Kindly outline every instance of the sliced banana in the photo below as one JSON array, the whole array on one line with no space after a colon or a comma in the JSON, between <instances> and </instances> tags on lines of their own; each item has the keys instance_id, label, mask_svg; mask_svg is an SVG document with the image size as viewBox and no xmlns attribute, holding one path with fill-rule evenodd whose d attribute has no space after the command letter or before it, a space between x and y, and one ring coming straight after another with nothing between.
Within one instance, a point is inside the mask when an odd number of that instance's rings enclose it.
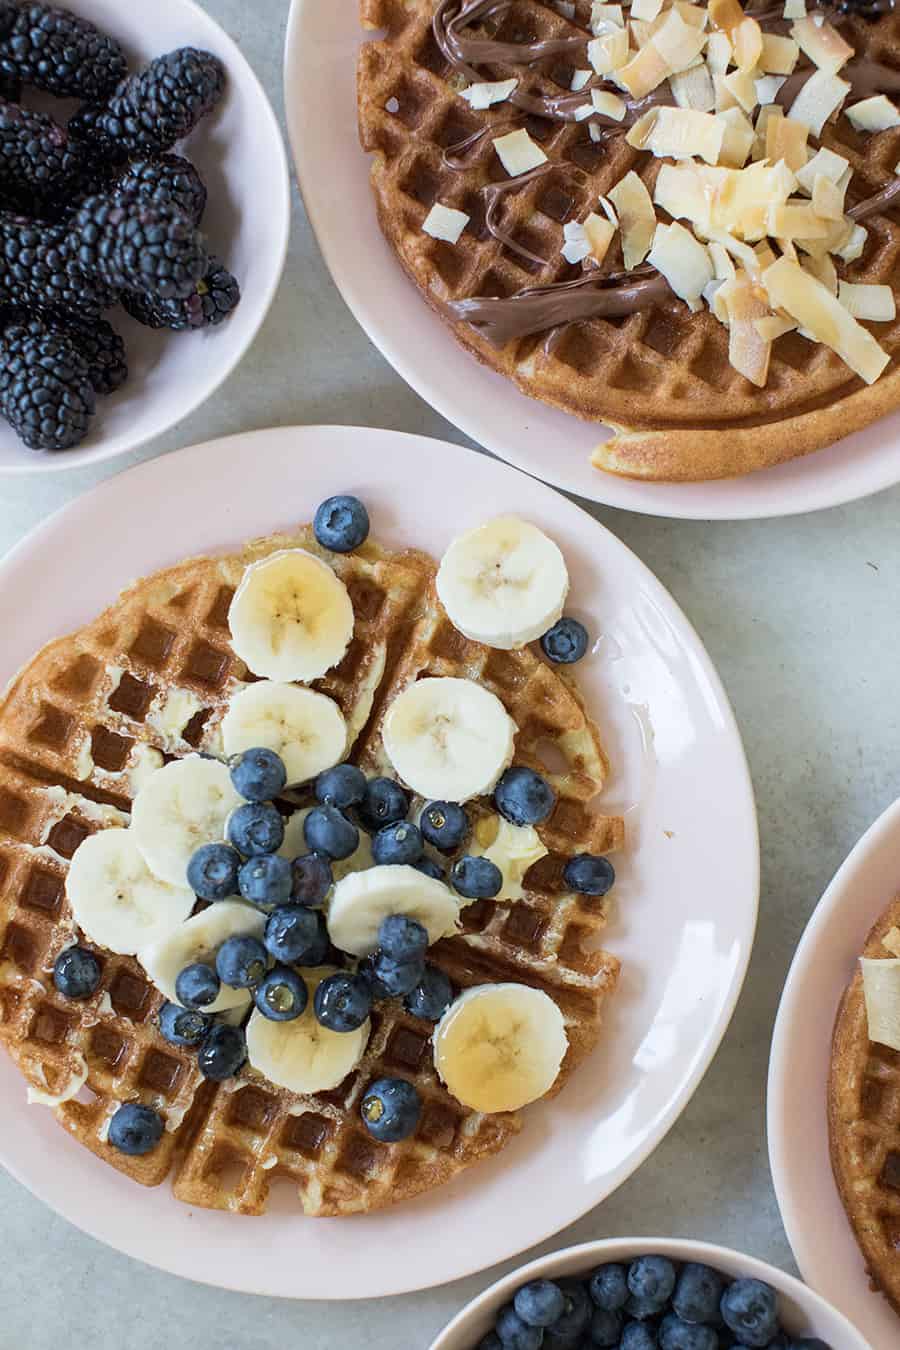
<instances>
[{"instance_id":1,"label":"sliced banana","mask_svg":"<svg viewBox=\"0 0 900 1350\"><path fill-rule=\"evenodd\" d=\"M278 854L290 860L310 852L303 831L304 823L312 808L308 807L297 811L288 818L285 824L285 837ZM335 883L350 873L370 868L375 865L371 847L371 838L364 830L360 830L358 847L348 858L331 861L332 875Z\"/></svg>"},{"instance_id":2,"label":"sliced banana","mask_svg":"<svg viewBox=\"0 0 900 1350\"><path fill-rule=\"evenodd\" d=\"M542 636L561 616L570 585L565 561L557 545L535 526L512 516L502 516L472 530L453 541L442 559L437 576L437 593L452 623L466 637L503 650L515 649Z\"/></svg>"},{"instance_id":3,"label":"sliced banana","mask_svg":"<svg viewBox=\"0 0 900 1350\"><path fill-rule=\"evenodd\" d=\"M437 1072L449 1090L461 1103L477 1111L488 1113L516 1110L544 1095L554 1084L567 1049L568 1043L562 1014L554 1001L543 992L516 982L471 987L450 1005L434 1032L434 1058Z\"/></svg>"},{"instance_id":4,"label":"sliced banana","mask_svg":"<svg viewBox=\"0 0 900 1350\"><path fill-rule=\"evenodd\" d=\"M277 753L286 765L288 786L303 783L342 760L347 746L347 727L341 710L333 700L325 695L297 685L263 680L246 686L232 697L221 727L225 754L229 757L254 747L264 747Z\"/></svg>"},{"instance_id":5,"label":"sliced banana","mask_svg":"<svg viewBox=\"0 0 900 1350\"><path fill-rule=\"evenodd\" d=\"M186 966L197 962L214 963L215 953L227 938L234 936L251 936L261 940L266 926L266 915L239 900L226 900L215 903L160 939L138 950L137 957L154 984L170 1001L178 1002L175 989L176 977ZM251 999L250 991L223 986L215 1001L203 1010L206 1014L245 1006Z\"/></svg>"},{"instance_id":6,"label":"sliced banana","mask_svg":"<svg viewBox=\"0 0 900 1350\"><path fill-rule=\"evenodd\" d=\"M427 929L430 944L456 930L460 907L459 897L442 882L406 865L381 865L345 876L334 888L327 918L329 933L334 944L340 950L359 957L371 954L378 945L378 931L383 918L400 913L416 920Z\"/></svg>"},{"instance_id":7,"label":"sliced banana","mask_svg":"<svg viewBox=\"0 0 900 1350\"><path fill-rule=\"evenodd\" d=\"M286 1022L274 1022L255 1010L248 1023L246 1033L249 1063L274 1084L299 1094L307 1094L331 1089L338 1086L360 1061L366 1049L370 1032L370 1022L368 1018L356 1031L337 1033L322 1026L315 1017L313 1002L315 990L320 982L335 971L335 967L320 967L301 971L309 992L308 1006L300 1017Z\"/></svg>"},{"instance_id":8,"label":"sliced banana","mask_svg":"<svg viewBox=\"0 0 900 1350\"><path fill-rule=\"evenodd\" d=\"M228 617L233 649L255 675L278 681L308 681L319 677L341 660L349 646L354 624L353 608L346 587L329 566L314 555L302 549L281 550L247 568L231 604Z\"/></svg>"},{"instance_id":9,"label":"sliced banana","mask_svg":"<svg viewBox=\"0 0 900 1350\"><path fill-rule=\"evenodd\" d=\"M189 888L171 885L161 880L149 870L130 829L111 828L89 835L74 853L66 880L66 891L76 922L89 939L115 953L132 955L147 944L164 938L187 919L195 903L195 896Z\"/></svg>"},{"instance_id":10,"label":"sliced banana","mask_svg":"<svg viewBox=\"0 0 900 1350\"><path fill-rule=\"evenodd\" d=\"M493 813L475 824L473 843L469 850L472 854L485 857L499 868L503 877L502 886L497 900L517 900L524 898L523 878L531 865L549 853L533 826L518 826Z\"/></svg>"},{"instance_id":11,"label":"sliced banana","mask_svg":"<svg viewBox=\"0 0 900 1350\"><path fill-rule=\"evenodd\" d=\"M148 866L155 875L173 885L185 886L188 861L201 845L225 839L226 819L243 801L232 785L227 765L195 754L165 765L147 778L134 800L131 826L135 841Z\"/></svg>"},{"instance_id":12,"label":"sliced banana","mask_svg":"<svg viewBox=\"0 0 900 1350\"><path fill-rule=\"evenodd\" d=\"M491 791L512 760L517 727L495 694L471 680L451 677L434 677L417 680L395 698L384 719L383 744L396 772L407 785L423 797L460 802Z\"/></svg>"}]
</instances>

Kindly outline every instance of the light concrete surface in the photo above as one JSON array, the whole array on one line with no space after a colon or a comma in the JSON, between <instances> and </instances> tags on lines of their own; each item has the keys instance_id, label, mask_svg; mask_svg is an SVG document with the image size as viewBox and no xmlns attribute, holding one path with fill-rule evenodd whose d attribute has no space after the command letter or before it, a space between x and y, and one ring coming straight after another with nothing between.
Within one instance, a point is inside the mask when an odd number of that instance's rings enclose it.
<instances>
[{"instance_id":1,"label":"light concrete surface","mask_svg":"<svg viewBox=\"0 0 900 1350\"><path fill-rule=\"evenodd\" d=\"M608 1202L547 1244L546 1249L601 1236L645 1233L703 1238L730 1244L790 1269L791 1257L774 1201L765 1148L765 1079L772 1023L791 954L820 893L861 832L897 794L900 773L897 616L900 489L852 506L794 520L739 524L669 522L587 507L642 557L670 589L697 627L724 679L744 734L759 801L763 850L763 897L758 941L745 992L723 1047L687 1112L649 1161ZM83 1237L0 1171L0 1345L35 1350L157 1350L161 1345L214 1345L233 1350L339 1350L366 1345L381 1350L423 1350L444 1322L501 1270L422 1294L366 1303L296 1303L223 1293L158 1273ZM380 358L344 307L321 261L295 190L293 239L284 282L268 321L249 356L220 393L163 440L110 467L0 483L0 552L57 507L130 462L228 433L279 424L323 422L367 423L464 442L464 438L419 400ZM207 8L239 42L278 106L281 102L281 59L288 0L207 0ZM521 1206L541 1205L540 1193L522 1194ZM451 1232L447 1242L465 1243L465 1232Z\"/></svg>"}]
</instances>

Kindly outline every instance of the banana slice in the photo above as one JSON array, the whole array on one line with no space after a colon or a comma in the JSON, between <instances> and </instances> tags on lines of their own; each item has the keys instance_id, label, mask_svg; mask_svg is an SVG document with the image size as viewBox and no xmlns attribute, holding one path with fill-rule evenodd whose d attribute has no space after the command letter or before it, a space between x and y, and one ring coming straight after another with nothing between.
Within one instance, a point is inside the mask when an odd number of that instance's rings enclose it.
<instances>
[{"instance_id":1,"label":"banana slice","mask_svg":"<svg viewBox=\"0 0 900 1350\"><path fill-rule=\"evenodd\" d=\"M155 875L173 885L185 886L188 861L201 845L225 839L226 819L243 801L232 785L228 767L219 761L192 755L165 765L148 777L135 798L132 809L131 827L135 841L148 866Z\"/></svg>"},{"instance_id":2,"label":"banana slice","mask_svg":"<svg viewBox=\"0 0 900 1350\"><path fill-rule=\"evenodd\" d=\"M456 930L460 907L459 898L442 882L427 876L408 865L382 865L347 875L335 885L328 912L328 929L333 943L340 950L356 956L364 956L374 952L378 944L378 931L382 920L390 914L401 914L417 920L427 929L430 944Z\"/></svg>"},{"instance_id":3,"label":"banana slice","mask_svg":"<svg viewBox=\"0 0 900 1350\"><path fill-rule=\"evenodd\" d=\"M491 791L512 760L517 727L495 694L471 680L451 677L434 677L417 680L394 699L385 717L382 732L385 750L401 780L423 797L460 802Z\"/></svg>"},{"instance_id":4,"label":"banana slice","mask_svg":"<svg viewBox=\"0 0 900 1350\"><path fill-rule=\"evenodd\" d=\"M255 747L269 748L281 757L286 767L288 785L303 783L342 760L347 746L347 727L341 710L333 700L325 695L293 684L259 681L245 687L232 697L221 725L225 755L230 756Z\"/></svg>"},{"instance_id":5,"label":"banana slice","mask_svg":"<svg viewBox=\"0 0 900 1350\"><path fill-rule=\"evenodd\" d=\"M131 955L147 944L164 938L187 919L195 903L195 896L189 888L170 885L150 872L130 829L110 828L88 836L74 853L66 880L66 891L77 923L89 939L115 953Z\"/></svg>"},{"instance_id":6,"label":"banana slice","mask_svg":"<svg viewBox=\"0 0 900 1350\"><path fill-rule=\"evenodd\" d=\"M231 603L228 617L233 649L255 675L278 681L308 681L319 677L343 658L355 626L352 606L346 587L326 563L303 549L282 550L248 567Z\"/></svg>"},{"instance_id":7,"label":"banana slice","mask_svg":"<svg viewBox=\"0 0 900 1350\"><path fill-rule=\"evenodd\" d=\"M500 869L503 879L502 887L496 898L500 900L517 900L525 897L523 879L531 865L549 853L533 826L518 826L495 814L477 820L474 830L474 839L469 851L473 854L485 857Z\"/></svg>"},{"instance_id":8,"label":"banana slice","mask_svg":"<svg viewBox=\"0 0 900 1350\"><path fill-rule=\"evenodd\" d=\"M331 1089L338 1086L360 1061L366 1049L370 1032L370 1023L368 1019L354 1032L338 1033L323 1027L316 1019L313 1007L314 990L326 976L335 973L335 967L320 967L301 971L309 992L309 1003L300 1018L285 1022L272 1021L255 1010L248 1023L246 1033L249 1063L274 1084L299 1094L307 1094Z\"/></svg>"},{"instance_id":9,"label":"banana slice","mask_svg":"<svg viewBox=\"0 0 900 1350\"><path fill-rule=\"evenodd\" d=\"M466 637L503 650L515 649L542 636L561 616L570 585L565 562L558 546L536 527L511 515L497 518L457 538L444 554L437 576L437 593L454 626Z\"/></svg>"},{"instance_id":10,"label":"banana slice","mask_svg":"<svg viewBox=\"0 0 900 1350\"><path fill-rule=\"evenodd\" d=\"M468 1108L487 1113L516 1110L544 1095L554 1084L568 1046L563 1017L555 1002L544 992L515 982L472 987L455 1000L438 1023L434 1035L434 1058L437 1072L451 1093Z\"/></svg>"},{"instance_id":11,"label":"banana slice","mask_svg":"<svg viewBox=\"0 0 900 1350\"><path fill-rule=\"evenodd\" d=\"M176 976L188 965L198 962L213 964L216 951L230 936L251 936L261 940L266 926L266 915L239 900L227 900L217 902L188 920L161 939L138 950L137 957L154 984L170 1001L178 1002L175 989ZM251 999L250 991L223 986L215 1001L203 1010L206 1014L245 1006Z\"/></svg>"}]
</instances>

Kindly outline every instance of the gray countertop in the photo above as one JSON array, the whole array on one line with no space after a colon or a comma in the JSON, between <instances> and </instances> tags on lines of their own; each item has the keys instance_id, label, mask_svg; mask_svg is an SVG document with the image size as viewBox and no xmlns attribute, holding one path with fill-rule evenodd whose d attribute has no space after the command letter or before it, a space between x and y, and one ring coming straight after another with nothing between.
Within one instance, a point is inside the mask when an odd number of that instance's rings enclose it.
<instances>
[{"instance_id":1,"label":"gray countertop","mask_svg":"<svg viewBox=\"0 0 900 1350\"><path fill-rule=\"evenodd\" d=\"M770 1036L781 987L797 940L821 892L860 833L898 794L900 699L897 694L900 488L858 504L798 519L735 524L676 523L586 506L653 569L694 622L721 673L744 734L759 803L763 856L763 890L759 935L745 992L718 1056L681 1121L638 1173L605 1204L545 1245L549 1249L600 1236L634 1234L692 1236L734 1245L789 1269L792 1262L772 1191L765 1146L765 1085ZM421 1294L367 1303L294 1303L226 1293L162 1275L79 1234L0 1171L2 1345L54 1350L64 1343L76 1350L139 1350L199 1343L251 1350L361 1346L422 1350L456 1310L501 1270ZM367 423L466 443L464 438L413 394L378 354L350 316L323 266L295 188L293 234L284 282L258 341L222 391L165 438L110 466L40 478L4 479L0 491L0 552L59 506L130 463L224 434L279 424L324 422ZM206 7L239 42L279 109L286 0L206 0ZM540 1195L524 1195L521 1204L540 1203Z\"/></svg>"}]
</instances>

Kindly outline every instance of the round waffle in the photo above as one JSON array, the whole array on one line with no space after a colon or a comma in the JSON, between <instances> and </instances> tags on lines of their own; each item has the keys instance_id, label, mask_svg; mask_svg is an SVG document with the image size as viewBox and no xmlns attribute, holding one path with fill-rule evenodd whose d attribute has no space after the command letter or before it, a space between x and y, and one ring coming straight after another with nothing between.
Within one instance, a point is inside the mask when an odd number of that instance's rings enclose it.
<instances>
[{"instance_id":1,"label":"round waffle","mask_svg":"<svg viewBox=\"0 0 900 1350\"><path fill-rule=\"evenodd\" d=\"M840 1195L858 1243L864 1255L873 1288L880 1291L900 1315L900 1053L869 1040L866 1009L861 972L857 972L842 1001L834 1031L828 1095L829 1130L832 1166ZM869 935L863 955L873 959L892 957L895 953L884 946L882 941L891 930L900 927L900 897L889 906Z\"/></svg>"},{"instance_id":2,"label":"round waffle","mask_svg":"<svg viewBox=\"0 0 900 1350\"><path fill-rule=\"evenodd\" d=\"M892 361L878 381L866 387L834 352L791 331L775 341L767 384L759 389L728 363L728 332L706 308L694 314L670 292L621 317L591 318L495 346L470 323L454 319L446 304L478 297L511 297L522 290L575 280L583 273L560 256L564 222L581 220L631 168L639 172L651 191L661 162L630 147L621 135L593 142L586 122L555 122L504 103L474 113L458 95L460 81L435 40L432 24L438 0L361 0L362 25L383 35L362 47L357 71L361 145L372 154L371 178L380 226L408 275L469 351L529 394L581 418L606 422L618 431L593 452L595 466L624 476L671 481L727 477L781 462L824 446L870 423L900 404L900 321L870 326ZM862 200L891 182L900 156L900 128L863 136L844 117L824 130L821 142L849 160L854 170L848 200ZM591 5L577 0L574 20L547 0L514 0L494 7L480 33L511 43L584 38ZM507 179L491 143L493 136L524 126L548 157L548 165L498 202L503 238L494 237L484 221L494 185ZM893 208L866 221L870 234L861 258L838 269L846 280L899 286L900 213ZM478 63L479 78L491 81L527 75L528 92L557 98L569 88L574 64L585 65L583 47L576 57L559 50L527 65ZM874 60L900 71L900 16L890 14L871 24L853 17L841 28L860 60ZM455 246L422 233L422 223L435 202L466 212L471 221ZM622 270L618 241L613 242L603 270Z\"/></svg>"},{"instance_id":3,"label":"round waffle","mask_svg":"<svg viewBox=\"0 0 900 1350\"><path fill-rule=\"evenodd\" d=\"M386 553L370 541L351 556L325 554L306 527L295 534L270 536L228 556L190 560L137 582L92 624L45 647L12 682L0 704L0 1038L28 1081L30 1090L86 1148L138 1181L154 1186L172 1172L176 1197L188 1204L262 1214L273 1182L288 1179L305 1214L338 1215L376 1209L447 1181L475 1161L497 1152L521 1127L519 1114L481 1115L463 1107L445 1091L432 1069L431 1025L413 1018L396 1003L377 1004L365 1059L337 1090L302 1097L276 1087L248 1067L224 1086L203 1081L192 1055L165 1042L155 1022L162 999L136 960L96 949L103 975L97 993L80 1003L61 997L50 978L55 957L76 933L65 893L66 868L80 843L94 830L125 824L142 776L173 757L220 747L219 726L230 697L251 675L230 647L227 615L246 565L284 547L303 547L326 558L347 586L354 610L354 635L343 661L314 686L340 704L354 739L352 758L369 772L386 771L380 732L382 716L394 694L422 673L476 678L501 699L518 726L517 760L541 766L558 791L558 806L539 832L550 852L526 876L524 900L474 903L463 909L463 931L432 950L457 987L513 979L542 989L559 1004L570 1046L555 1091L598 1040L604 1001L616 984L618 964L598 943L605 919L602 905L562 892L561 859L581 851L606 853L622 845L623 821L598 814L588 805L604 783L607 766L598 733L571 682L529 650L501 653L466 640L452 627L435 596L435 562L423 553ZM386 1074L414 1081L424 1101L418 1133L400 1144L380 1144L362 1127L357 1105L369 1082ZM142 1158L127 1157L107 1143L108 1120L119 1102L138 1099L161 1113L167 1125L161 1144ZM546 772L548 744L558 772Z\"/></svg>"}]
</instances>

